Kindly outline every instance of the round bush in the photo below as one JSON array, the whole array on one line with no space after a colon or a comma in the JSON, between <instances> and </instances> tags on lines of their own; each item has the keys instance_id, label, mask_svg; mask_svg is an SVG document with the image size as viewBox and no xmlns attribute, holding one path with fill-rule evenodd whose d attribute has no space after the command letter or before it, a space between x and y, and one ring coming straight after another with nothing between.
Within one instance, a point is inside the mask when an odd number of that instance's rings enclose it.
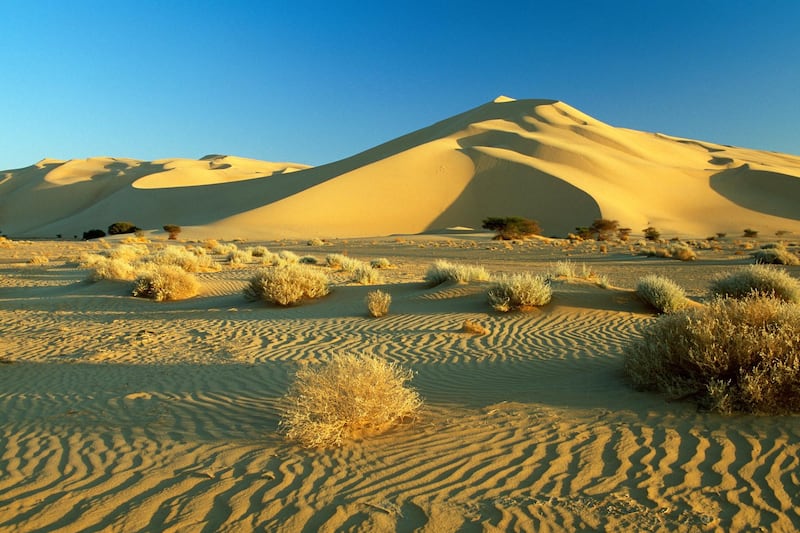
<instances>
[{"instance_id":1,"label":"round bush","mask_svg":"<svg viewBox=\"0 0 800 533\"><path fill-rule=\"evenodd\" d=\"M626 374L638 389L666 392L677 397L693 397L702 407L724 413L741 412L772 414L800 412L800 329L800 307L775 298L752 294L742 299L716 299L706 307L689 309L661 316L643 331L642 337L627 349L624 366Z\"/></svg>"},{"instance_id":2,"label":"round bush","mask_svg":"<svg viewBox=\"0 0 800 533\"><path fill-rule=\"evenodd\" d=\"M447 282L467 283L473 281L488 281L492 275L483 267L476 265L464 265L451 263L445 260L437 260L430 266L425 275L425 280L428 285L435 286Z\"/></svg>"},{"instance_id":3,"label":"round bush","mask_svg":"<svg viewBox=\"0 0 800 533\"><path fill-rule=\"evenodd\" d=\"M645 302L660 312L669 313L674 312L687 306L687 299L684 290L670 279L656 275L648 275L639 280L636 287L636 294Z\"/></svg>"},{"instance_id":4,"label":"round bush","mask_svg":"<svg viewBox=\"0 0 800 533\"><path fill-rule=\"evenodd\" d=\"M282 414L281 426L288 438L306 447L322 447L339 446L348 440L381 433L400 423L414 418L422 403L418 393L404 385L414 376L412 372L374 356L345 354L336 356L322 364L304 366L299 370L285 398L287 406Z\"/></svg>"},{"instance_id":5,"label":"round bush","mask_svg":"<svg viewBox=\"0 0 800 533\"><path fill-rule=\"evenodd\" d=\"M245 296L253 300L261 300L279 305L286 306L298 303L305 299L312 299L319 298L328 294L330 290L328 277L324 273L305 265L290 263L284 263L278 266L258 271L249 281L248 285L244 290Z\"/></svg>"},{"instance_id":6,"label":"round bush","mask_svg":"<svg viewBox=\"0 0 800 533\"><path fill-rule=\"evenodd\" d=\"M158 301L186 299L196 295L199 290L199 285L194 275L175 265L151 265L136 278L134 288L132 293L134 296L148 298Z\"/></svg>"},{"instance_id":7,"label":"round bush","mask_svg":"<svg viewBox=\"0 0 800 533\"><path fill-rule=\"evenodd\" d=\"M514 310L525 310L548 304L552 297L552 289L549 281L546 277L534 275L529 273L519 273L500 277L494 286L488 290L487 294L490 305L497 311L506 312Z\"/></svg>"},{"instance_id":8,"label":"round bush","mask_svg":"<svg viewBox=\"0 0 800 533\"><path fill-rule=\"evenodd\" d=\"M710 288L711 294L715 296L738 298L743 298L754 292L763 295L772 295L787 302L800 303L800 282L784 271L768 265L750 265L744 268L727 275L723 275L712 280Z\"/></svg>"},{"instance_id":9,"label":"round bush","mask_svg":"<svg viewBox=\"0 0 800 533\"><path fill-rule=\"evenodd\" d=\"M381 317L388 314L391 302L391 295L383 291L375 290L368 293L365 300L369 313L374 317Z\"/></svg>"}]
</instances>

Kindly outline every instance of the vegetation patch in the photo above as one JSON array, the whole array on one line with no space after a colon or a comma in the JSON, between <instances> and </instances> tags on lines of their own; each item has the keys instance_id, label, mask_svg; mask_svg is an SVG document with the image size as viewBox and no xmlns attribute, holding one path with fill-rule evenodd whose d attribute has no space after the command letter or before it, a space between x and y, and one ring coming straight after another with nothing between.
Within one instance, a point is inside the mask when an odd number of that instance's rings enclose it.
<instances>
[{"instance_id":1,"label":"vegetation patch","mask_svg":"<svg viewBox=\"0 0 800 533\"><path fill-rule=\"evenodd\" d=\"M772 296L791 303L800 303L800 282L780 268L767 265L749 265L728 275L720 275L711 281L710 292L714 296L737 298L744 298L754 293L766 296Z\"/></svg>"},{"instance_id":2,"label":"vegetation patch","mask_svg":"<svg viewBox=\"0 0 800 533\"><path fill-rule=\"evenodd\" d=\"M662 313L671 313L687 307L688 303L684 290L670 279L656 275L649 275L642 278L637 282L636 293L640 299Z\"/></svg>"},{"instance_id":3,"label":"vegetation patch","mask_svg":"<svg viewBox=\"0 0 800 533\"><path fill-rule=\"evenodd\" d=\"M546 277L525 273L518 273L500 277L492 288L488 290L487 294L490 305L497 311L506 312L517 310L523 311L548 304L552 297L552 289L549 281Z\"/></svg>"}]
</instances>

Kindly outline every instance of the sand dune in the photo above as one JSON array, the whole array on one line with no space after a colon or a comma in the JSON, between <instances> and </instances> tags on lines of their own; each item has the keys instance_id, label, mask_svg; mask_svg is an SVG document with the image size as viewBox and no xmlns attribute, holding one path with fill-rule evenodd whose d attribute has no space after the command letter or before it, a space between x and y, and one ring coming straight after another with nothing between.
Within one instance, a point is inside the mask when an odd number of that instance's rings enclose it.
<instances>
[{"instance_id":1,"label":"sand dune","mask_svg":"<svg viewBox=\"0 0 800 533\"><path fill-rule=\"evenodd\" d=\"M658 272L678 281L698 300L711 277L746 261L732 242L692 263L635 257L623 245L601 255L593 243L580 244L568 252L622 288L604 289L582 281L556 282L552 303L530 313L494 314L485 301L486 284L425 286L422 274L434 257L486 265L492 272L547 271L567 250L541 241L505 248L480 237L338 241L322 247L282 242L296 253L318 255L345 251L357 258L388 257L394 265L381 288L394 295L390 315L379 319L368 318L363 300L368 289L334 272L334 292L322 300L287 309L246 301L240 292L256 265L200 274L202 294L190 300L160 304L130 297L130 284L106 281L89 284L73 261L81 252L102 248L98 243L30 243L0 250L0 447L0 531L152 530L277 531L410 531L517 530L712 531L793 530L800 519L797 467L800 462L800 433L794 417L725 416L698 412L693 405L634 390L621 377L622 352L653 315L629 290L639 275ZM344 351L365 351L415 369L413 383L426 402L418 422L335 450L304 450L284 440L277 429L282 398L299 364ZM487 327L488 335L472 335L460 331L466 318ZM51 257L44 267L26 264L34 253Z\"/></svg>"},{"instance_id":2,"label":"sand dune","mask_svg":"<svg viewBox=\"0 0 800 533\"><path fill-rule=\"evenodd\" d=\"M186 235L248 238L349 237L417 233L458 226L478 228L485 217L515 215L538 219L546 234L561 236L600 217L615 219L637 231L651 224L666 234L703 237L719 232L738 233L749 227L763 232L800 231L800 204L796 201L800 187L800 157L735 147L611 127L559 101L499 99L340 161L314 168L292 163L269 163L228 156L211 156L198 160L165 160L149 162L109 158L62 162L46 160L25 169L4 171L0 180L0 227L6 234L31 237L70 236L126 219L143 228L156 230L168 223L184 226Z\"/></svg>"}]
</instances>

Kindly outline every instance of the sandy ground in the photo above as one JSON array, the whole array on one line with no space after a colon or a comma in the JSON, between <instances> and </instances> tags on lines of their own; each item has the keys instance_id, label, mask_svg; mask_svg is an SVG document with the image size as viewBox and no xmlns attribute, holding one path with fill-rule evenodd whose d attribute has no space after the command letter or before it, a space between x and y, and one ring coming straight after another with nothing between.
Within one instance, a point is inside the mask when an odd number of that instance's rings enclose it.
<instances>
[{"instance_id":1,"label":"sandy ground","mask_svg":"<svg viewBox=\"0 0 800 533\"><path fill-rule=\"evenodd\" d=\"M792 531L800 524L800 427L797 417L725 416L700 412L692 405L628 387L621 372L624 349L654 316L630 291L640 276L653 272L671 277L700 302L712 276L750 262L746 241L727 240L720 250L701 250L696 262L640 257L622 245L602 254L595 243L572 246L535 242L504 245L479 234L333 241L314 247L302 241L264 242L272 252L285 249L320 258L337 251L364 260L386 257L397 267L385 271L386 284L364 288L335 273L332 295L291 309L246 301L241 292L255 265L199 275L204 288L198 297L178 302L157 303L131 297L129 283L86 281L87 271L74 266L82 251L104 248L101 243L33 242L0 249L0 521L1 531L564 531ZM416 423L333 450L306 450L286 441L278 431L282 398L299 364L345 351L367 351L414 369L413 385L425 400L424 412ZM422 280L427 266L438 258L483 265L495 273L527 270L544 274L555 261L569 259L605 276L617 289L604 289L583 281L556 282L552 304L528 313L497 314L488 307L483 283L426 287ZM393 295L391 314L378 320L367 315L363 296L378 287ZM473 336L460 331L465 318L483 324L490 334ZM48 264L28 264L36 255L47 255Z\"/></svg>"}]
</instances>

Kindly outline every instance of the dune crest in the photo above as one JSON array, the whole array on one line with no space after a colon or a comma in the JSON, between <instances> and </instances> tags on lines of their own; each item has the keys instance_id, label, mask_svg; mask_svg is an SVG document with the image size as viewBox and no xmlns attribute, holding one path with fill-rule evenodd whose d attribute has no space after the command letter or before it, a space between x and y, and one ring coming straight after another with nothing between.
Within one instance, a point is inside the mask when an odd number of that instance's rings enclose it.
<instances>
[{"instance_id":1,"label":"dune crest","mask_svg":"<svg viewBox=\"0 0 800 533\"><path fill-rule=\"evenodd\" d=\"M198 160L169 159L147 162L116 158L94 158L77 161L43 160L31 167L0 172L0 226L8 235L26 237L78 234L91 227L104 227L118 220L131 220L144 229L158 229L166 222L183 225L188 234L256 238L276 238L315 235L326 237L354 237L423 232L458 226L478 228L485 217L517 215L537 219L547 235L563 235L600 217L615 219L635 232L652 224L664 233L700 237L719 232L739 232L747 226L765 232L800 231L800 214L793 203L800 181L800 157L613 127L557 100L516 100L502 95L491 102L337 162L313 168L295 163L272 163L232 156L210 155Z\"/></svg>"}]
</instances>

